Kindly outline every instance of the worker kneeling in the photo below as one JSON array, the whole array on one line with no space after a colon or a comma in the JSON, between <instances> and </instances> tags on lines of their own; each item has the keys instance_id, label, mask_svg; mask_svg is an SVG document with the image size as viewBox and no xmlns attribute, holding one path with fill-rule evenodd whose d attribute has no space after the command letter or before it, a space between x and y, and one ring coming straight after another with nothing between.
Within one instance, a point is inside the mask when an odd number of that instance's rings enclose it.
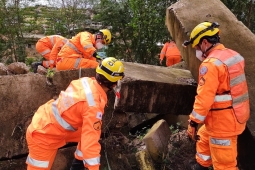
<instances>
[{"instance_id":1,"label":"worker kneeling","mask_svg":"<svg viewBox=\"0 0 255 170\"><path fill-rule=\"evenodd\" d=\"M99 170L100 160L100 154L101 146L99 142L101 133L102 119L104 112L104 108L107 102L107 97L106 93L114 88L119 80L121 80L124 76L124 67L122 62L112 57L110 57L103 60L96 69L96 77L83 77L77 80L73 80L67 88L66 90L61 92L56 100L52 99L40 107L33 116L31 124L27 128L26 136L29 152L26 162L28 170L50 170L54 161L58 149L69 142L78 142L77 148L74 154L75 158L72 164L71 170L79 170L86 167L90 170Z\"/></svg>"}]
</instances>

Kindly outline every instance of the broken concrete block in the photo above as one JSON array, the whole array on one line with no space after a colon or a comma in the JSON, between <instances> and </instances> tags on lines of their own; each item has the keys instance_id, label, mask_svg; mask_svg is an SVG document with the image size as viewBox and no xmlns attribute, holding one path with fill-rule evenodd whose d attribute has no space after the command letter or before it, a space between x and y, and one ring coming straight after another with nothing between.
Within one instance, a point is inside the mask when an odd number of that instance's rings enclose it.
<instances>
[{"instance_id":1,"label":"broken concrete block","mask_svg":"<svg viewBox=\"0 0 255 170\"><path fill-rule=\"evenodd\" d=\"M8 67L6 66L2 63L0 63L0 75L7 75L7 73Z\"/></svg>"},{"instance_id":2,"label":"broken concrete block","mask_svg":"<svg viewBox=\"0 0 255 170\"><path fill-rule=\"evenodd\" d=\"M70 147L59 149L56 156L53 164L51 169L53 170L57 169L55 170L65 170L70 169L72 162L74 158L74 153L76 149L76 146L71 146L73 147Z\"/></svg>"},{"instance_id":3,"label":"broken concrete block","mask_svg":"<svg viewBox=\"0 0 255 170\"><path fill-rule=\"evenodd\" d=\"M136 158L139 163L140 170L155 170L152 159L151 158L149 154L144 150L142 151L140 151L136 153Z\"/></svg>"},{"instance_id":4,"label":"broken concrete block","mask_svg":"<svg viewBox=\"0 0 255 170\"><path fill-rule=\"evenodd\" d=\"M37 73L42 75L46 75L47 73L47 69L44 67L40 65L39 65L37 69Z\"/></svg>"},{"instance_id":5,"label":"broken concrete block","mask_svg":"<svg viewBox=\"0 0 255 170\"><path fill-rule=\"evenodd\" d=\"M79 77L95 77L96 73L94 68L91 68L87 69L81 69L73 70L59 71L55 72L55 73L52 79L53 79L53 83L56 87L56 93L59 94L61 90L65 90L72 80L79 79Z\"/></svg>"},{"instance_id":6,"label":"broken concrete block","mask_svg":"<svg viewBox=\"0 0 255 170\"><path fill-rule=\"evenodd\" d=\"M21 62L14 62L7 66L8 67L8 71L9 71L14 74L25 74L29 72L29 68L28 65L27 67L25 63Z\"/></svg>"},{"instance_id":7,"label":"broken concrete block","mask_svg":"<svg viewBox=\"0 0 255 170\"><path fill-rule=\"evenodd\" d=\"M1 131L0 136L0 158L11 158L15 156L27 153L27 148L26 144L25 137L26 128L29 123L34 112L40 105L51 99L54 93L55 93L55 89L46 85L45 80L45 76L37 74L29 73L31 74L17 75L12 76L8 75L4 76L0 76L0 83L1 81L0 90L0 109L0 118L1 122L0 127Z\"/></svg>"},{"instance_id":8,"label":"broken concrete block","mask_svg":"<svg viewBox=\"0 0 255 170\"><path fill-rule=\"evenodd\" d=\"M158 116L158 114L156 113L135 113L127 112L128 122L129 127L132 128L133 128L142 123L154 118Z\"/></svg>"},{"instance_id":9,"label":"broken concrete block","mask_svg":"<svg viewBox=\"0 0 255 170\"><path fill-rule=\"evenodd\" d=\"M166 121L164 120L159 120L159 121L155 123L149 131L144 137L143 140L146 146L146 149L149 153L153 160L159 162L163 160L165 155L166 155L167 147L168 143L171 133L170 129Z\"/></svg>"},{"instance_id":10,"label":"broken concrete block","mask_svg":"<svg viewBox=\"0 0 255 170\"><path fill-rule=\"evenodd\" d=\"M186 80L194 79L191 74L188 70L179 69L157 66L143 64L124 62L125 70L125 78L118 83L117 89L120 93L120 98L115 98L115 110L122 110L126 112L154 113L167 114L185 115L189 114L192 110L193 105L194 101L194 97L196 94L196 85L190 84Z\"/></svg>"}]
</instances>

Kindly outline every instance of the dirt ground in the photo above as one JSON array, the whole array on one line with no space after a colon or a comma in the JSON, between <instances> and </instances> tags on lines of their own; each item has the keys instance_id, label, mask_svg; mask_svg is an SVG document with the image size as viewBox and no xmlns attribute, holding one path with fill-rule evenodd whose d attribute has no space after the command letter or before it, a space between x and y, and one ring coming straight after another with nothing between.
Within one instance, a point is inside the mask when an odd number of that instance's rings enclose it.
<instances>
[{"instance_id":1,"label":"dirt ground","mask_svg":"<svg viewBox=\"0 0 255 170\"><path fill-rule=\"evenodd\" d=\"M139 166L135 158L135 153L145 148L145 145L141 138L144 136L137 135L139 136L134 135L134 136L130 135L126 136L121 132L112 133L104 140L102 144L102 149L106 151L108 156L108 165L102 164L101 165L100 169L105 170L111 170L109 169L116 170L122 169L129 170L140 170ZM191 160L195 161L195 143L189 140L186 133L186 129L182 129L170 129L173 133L170 138L168 146L168 150L167 154L163 156L162 162L158 163L154 163L155 170L186 170L186 163ZM112 162L108 155L117 155L118 160L113 161ZM107 160L104 154L102 154L103 160Z\"/></svg>"},{"instance_id":2,"label":"dirt ground","mask_svg":"<svg viewBox=\"0 0 255 170\"><path fill-rule=\"evenodd\" d=\"M125 135L119 131L114 133L113 133L104 140L103 141L102 146L103 150L107 152L108 158L109 159L107 165L105 163L101 164L100 170L140 170L139 164L136 160L135 155L139 150L145 149L145 145L141 138L146 134L137 135L131 136L133 135ZM186 167L189 161L195 161L196 146L195 142L190 141L186 133L186 128L172 129L170 125L170 127L172 134L170 137L168 146L168 150L167 154L163 157L163 161L159 163L154 162L154 166L155 170L188 170ZM118 159L111 160L111 155L117 155ZM241 165L238 165L239 170L244 170ZM213 170L213 167L209 167L209 170ZM103 160L106 160L103 154Z\"/></svg>"}]
</instances>

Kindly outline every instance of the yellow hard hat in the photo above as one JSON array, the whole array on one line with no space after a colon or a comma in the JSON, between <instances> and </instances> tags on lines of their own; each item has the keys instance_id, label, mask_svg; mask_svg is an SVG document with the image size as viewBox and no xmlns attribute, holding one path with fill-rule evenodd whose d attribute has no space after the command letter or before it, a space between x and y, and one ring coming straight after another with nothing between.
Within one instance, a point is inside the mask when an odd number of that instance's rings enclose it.
<instances>
[{"instance_id":1,"label":"yellow hard hat","mask_svg":"<svg viewBox=\"0 0 255 170\"><path fill-rule=\"evenodd\" d=\"M102 61L99 65L98 67L97 65L96 71L97 73L102 75L111 82L116 82L124 77L124 66L122 62L113 57L109 57L102 60Z\"/></svg>"},{"instance_id":2,"label":"yellow hard hat","mask_svg":"<svg viewBox=\"0 0 255 170\"><path fill-rule=\"evenodd\" d=\"M183 43L183 47L184 45L185 47L190 44L192 44L193 49L197 44L199 44L201 38L207 36L213 36L220 32L219 28L219 24L216 22L210 23L212 22L203 22L199 24L192 30L192 31L190 35L190 40Z\"/></svg>"},{"instance_id":3,"label":"yellow hard hat","mask_svg":"<svg viewBox=\"0 0 255 170\"><path fill-rule=\"evenodd\" d=\"M106 44L110 44L111 40L111 36L112 38L111 33L108 29L100 29L102 30L98 30L103 33L104 36L103 36L106 43Z\"/></svg>"}]
</instances>

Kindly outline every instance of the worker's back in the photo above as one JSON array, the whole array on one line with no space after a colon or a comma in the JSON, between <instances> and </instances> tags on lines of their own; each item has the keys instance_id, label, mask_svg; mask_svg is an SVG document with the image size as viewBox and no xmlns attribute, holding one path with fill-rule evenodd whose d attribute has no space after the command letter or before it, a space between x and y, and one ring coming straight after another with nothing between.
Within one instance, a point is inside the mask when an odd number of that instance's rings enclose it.
<instances>
[{"instance_id":1,"label":"worker's back","mask_svg":"<svg viewBox=\"0 0 255 170\"><path fill-rule=\"evenodd\" d=\"M174 56L178 55L177 56L181 55L179 50L176 45L174 41L170 41L172 42L167 42L166 44L167 48L166 46L167 50L166 48L166 55L167 57L170 56L176 55Z\"/></svg>"}]
</instances>

